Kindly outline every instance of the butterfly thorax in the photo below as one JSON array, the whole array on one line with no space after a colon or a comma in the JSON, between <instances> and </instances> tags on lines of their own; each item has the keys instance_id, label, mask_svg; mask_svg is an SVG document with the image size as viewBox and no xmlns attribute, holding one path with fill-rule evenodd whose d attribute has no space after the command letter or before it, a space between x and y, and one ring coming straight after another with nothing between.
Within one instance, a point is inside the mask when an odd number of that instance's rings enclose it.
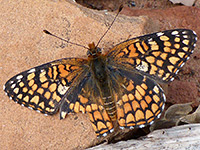
<instances>
[{"instance_id":1,"label":"butterfly thorax","mask_svg":"<svg viewBox=\"0 0 200 150\"><path fill-rule=\"evenodd\" d=\"M92 73L98 87L100 94L100 96L102 100L104 107L110 117L113 121L116 120L116 109L113 96L112 95L110 85L108 78L108 72L106 68L106 58L103 54L102 56L100 49L99 51L99 48L95 48L89 50L90 55L88 55L89 59L89 62Z\"/></svg>"}]
</instances>

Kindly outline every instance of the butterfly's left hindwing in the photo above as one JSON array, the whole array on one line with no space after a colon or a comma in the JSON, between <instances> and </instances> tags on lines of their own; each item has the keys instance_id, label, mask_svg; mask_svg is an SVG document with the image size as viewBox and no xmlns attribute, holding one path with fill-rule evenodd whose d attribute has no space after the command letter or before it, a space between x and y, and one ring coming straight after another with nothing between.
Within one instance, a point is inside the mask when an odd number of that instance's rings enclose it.
<instances>
[{"instance_id":1,"label":"butterfly's left hindwing","mask_svg":"<svg viewBox=\"0 0 200 150\"><path fill-rule=\"evenodd\" d=\"M21 105L38 111L47 114L55 114L58 109L61 101L67 91L69 87L73 82L76 79L81 75L84 65L87 61L81 59L71 58L66 59L62 59L47 63L42 65L23 72L13 77L6 82L4 90L9 97L17 103L21 104Z\"/></svg>"},{"instance_id":2,"label":"butterfly's left hindwing","mask_svg":"<svg viewBox=\"0 0 200 150\"><path fill-rule=\"evenodd\" d=\"M162 112L164 109L164 107L166 99L163 91L160 86L151 79L146 76L145 76L133 71L128 71L123 68L119 68L111 71L113 72L110 76L112 85L116 86L112 86L116 103L117 117L118 122L120 127L123 128L131 128L144 127L144 126L152 124L155 120L156 119L160 117Z\"/></svg>"}]
</instances>

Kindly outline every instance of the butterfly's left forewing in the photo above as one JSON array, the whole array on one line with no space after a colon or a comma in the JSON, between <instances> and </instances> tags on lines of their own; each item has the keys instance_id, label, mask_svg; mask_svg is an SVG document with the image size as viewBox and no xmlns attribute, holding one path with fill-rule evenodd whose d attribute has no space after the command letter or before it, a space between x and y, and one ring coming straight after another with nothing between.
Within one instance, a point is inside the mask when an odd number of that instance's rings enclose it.
<instances>
[{"instance_id":1,"label":"butterfly's left forewing","mask_svg":"<svg viewBox=\"0 0 200 150\"><path fill-rule=\"evenodd\" d=\"M7 95L13 100L17 103L21 104L21 105L38 111L50 115L56 113L63 98L71 84L76 80L78 80L78 78L82 73L84 69L83 66L87 61L82 59L70 58L62 59L50 62L42 65L23 72L13 77L6 82L4 89Z\"/></svg>"}]
</instances>

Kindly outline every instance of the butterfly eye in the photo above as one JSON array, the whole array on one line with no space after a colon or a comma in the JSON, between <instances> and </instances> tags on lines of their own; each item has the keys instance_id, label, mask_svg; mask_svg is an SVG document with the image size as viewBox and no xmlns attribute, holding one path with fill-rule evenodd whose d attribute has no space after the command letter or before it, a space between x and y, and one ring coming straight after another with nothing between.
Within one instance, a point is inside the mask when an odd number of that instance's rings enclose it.
<instances>
[{"instance_id":1,"label":"butterfly eye","mask_svg":"<svg viewBox=\"0 0 200 150\"><path fill-rule=\"evenodd\" d=\"M97 48L93 49L89 49L87 52L87 56L96 56L102 53L101 49L100 48Z\"/></svg>"},{"instance_id":2,"label":"butterfly eye","mask_svg":"<svg viewBox=\"0 0 200 150\"><path fill-rule=\"evenodd\" d=\"M99 48L97 48L97 53L102 53L102 50Z\"/></svg>"},{"instance_id":3,"label":"butterfly eye","mask_svg":"<svg viewBox=\"0 0 200 150\"><path fill-rule=\"evenodd\" d=\"M92 54L92 53L89 49L87 52L87 56L91 56Z\"/></svg>"}]
</instances>

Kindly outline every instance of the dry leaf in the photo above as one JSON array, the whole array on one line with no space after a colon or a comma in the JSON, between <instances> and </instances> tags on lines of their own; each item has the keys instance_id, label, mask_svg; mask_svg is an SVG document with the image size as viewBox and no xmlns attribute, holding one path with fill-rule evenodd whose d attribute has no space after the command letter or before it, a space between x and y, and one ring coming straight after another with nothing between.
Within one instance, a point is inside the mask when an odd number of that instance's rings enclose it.
<instances>
[{"instance_id":1,"label":"dry leaf","mask_svg":"<svg viewBox=\"0 0 200 150\"><path fill-rule=\"evenodd\" d=\"M186 116L181 117L177 122L176 124L178 125L180 122L189 123L200 123L200 104L199 106L194 113L190 114Z\"/></svg>"},{"instance_id":2,"label":"dry leaf","mask_svg":"<svg viewBox=\"0 0 200 150\"><path fill-rule=\"evenodd\" d=\"M186 103L184 104L175 104L169 107L166 111L164 117L166 120L170 120L175 122L180 118L184 116L189 114L192 110L191 104L193 103Z\"/></svg>"},{"instance_id":3,"label":"dry leaf","mask_svg":"<svg viewBox=\"0 0 200 150\"><path fill-rule=\"evenodd\" d=\"M175 104L169 107L166 111L163 118L159 120L156 120L152 126L150 128L151 133L154 130L166 128L169 128L175 126L180 119L181 118L189 114L192 110L191 104L193 103L186 103L184 104Z\"/></svg>"}]
</instances>

